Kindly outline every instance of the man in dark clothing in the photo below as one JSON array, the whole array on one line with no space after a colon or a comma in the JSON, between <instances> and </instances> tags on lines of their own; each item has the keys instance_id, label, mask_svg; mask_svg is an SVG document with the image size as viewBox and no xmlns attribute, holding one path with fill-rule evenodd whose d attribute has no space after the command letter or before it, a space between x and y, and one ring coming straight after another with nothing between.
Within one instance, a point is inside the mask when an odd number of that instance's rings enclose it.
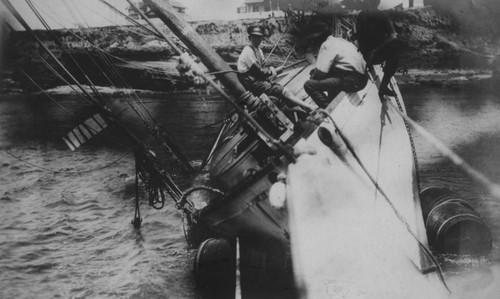
<instances>
[{"instance_id":1,"label":"man in dark clothing","mask_svg":"<svg viewBox=\"0 0 500 299\"><path fill-rule=\"evenodd\" d=\"M400 42L398 38L392 22L385 12L376 10L381 0L371 0L366 2L369 6L367 10L360 13L357 18L356 35L359 48L365 59L369 68L374 65L385 63L383 68L384 74L379 87L379 96L396 96L395 92L388 87L391 78L396 72L399 64Z\"/></svg>"}]
</instances>

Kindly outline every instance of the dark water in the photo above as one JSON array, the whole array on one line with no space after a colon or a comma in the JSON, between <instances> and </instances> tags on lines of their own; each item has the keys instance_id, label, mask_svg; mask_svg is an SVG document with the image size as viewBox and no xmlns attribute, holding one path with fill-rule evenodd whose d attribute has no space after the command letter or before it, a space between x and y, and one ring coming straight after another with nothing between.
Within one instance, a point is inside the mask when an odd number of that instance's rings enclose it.
<instances>
[{"instance_id":1,"label":"dark water","mask_svg":"<svg viewBox=\"0 0 500 299\"><path fill-rule=\"evenodd\" d=\"M184 239L180 214L170 205L159 211L142 204L143 225L139 233L130 224L134 210L134 163L132 155L125 155L129 146L118 132L109 130L74 153L66 149L60 138L69 128L78 123L48 102L37 97L4 97L0 99L0 281L0 298L199 298L191 273L194 250L188 248ZM479 89L440 89L407 87L402 89L409 115L455 150L465 159L496 182L500 181L500 98ZM433 186L450 188L469 200L491 228L493 236L493 250L487 258L478 260L466 258L451 261L458 267L449 267L445 274L456 298L498 298L500 281L500 202L492 198L461 171L445 159L419 135L414 134L419 162L422 187ZM194 129L217 121L221 115L213 113L219 103L211 99L171 102L159 100L157 96L145 97L155 115L173 131L177 141L188 150L190 159L201 158L208 149L217 130L216 125L194 134ZM89 108L77 98L61 97L63 104L84 115ZM189 133L185 131L186 116L179 113L186 105L202 107L197 115L188 116ZM56 173L49 170L65 171Z\"/></svg>"},{"instance_id":2,"label":"dark water","mask_svg":"<svg viewBox=\"0 0 500 299\"><path fill-rule=\"evenodd\" d=\"M500 98L497 93L485 90L478 86L470 86L452 89L438 88L407 87L401 89L406 104L408 115L414 119L471 165L495 182L500 183ZM493 245L490 255L483 259L443 257L446 279L453 292L452 298L499 298L500 294L500 199L494 199L481 186L470 179L463 171L448 160L430 143L418 134L413 133L416 147L420 170L421 189L428 187L444 187L450 189L469 202L483 218L491 230L493 239Z\"/></svg>"}]
</instances>

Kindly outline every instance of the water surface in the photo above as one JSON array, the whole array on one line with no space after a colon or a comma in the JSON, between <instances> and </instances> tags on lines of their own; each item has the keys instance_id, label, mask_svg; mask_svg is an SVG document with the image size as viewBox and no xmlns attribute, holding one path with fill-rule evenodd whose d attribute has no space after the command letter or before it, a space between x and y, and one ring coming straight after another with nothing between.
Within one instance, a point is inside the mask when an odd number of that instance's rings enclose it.
<instances>
[{"instance_id":1,"label":"water surface","mask_svg":"<svg viewBox=\"0 0 500 299\"><path fill-rule=\"evenodd\" d=\"M180 215L170 203L162 210L150 209L144 200L141 206L143 222L141 230L137 232L131 225L134 209L134 160L132 155L127 155L131 146L118 131L111 129L74 152L67 150L60 137L83 119L75 121L51 102L40 97L3 96L0 100L0 231L0 298L198 298L191 270L194 250L189 249L184 239ZM424 87L406 87L401 89L407 105L408 114L461 155L465 160L495 181L500 183L500 98L476 88L445 89ZM413 134L419 163L421 188L432 186L450 188L468 200L483 217L492 230L493 246L490 256L480 260L469 258L449 259L445 275L454 293L453 298L498 298L500 282L500 201L494 199L445 158L419 135ZM223 113L213 114L220 103L210 99L170 102L155 95L144 98L155 116L163 121L192 159L201 159L209 148L218 126L210 126L197 132L196 129L218 121ZM65 106L84 115L91 113L89 106L78 98L65 96L59 98ZM185 116L180 113L188 105L199 108L197 116L191 116L186 126ZM128 110L127 119L140 125Z\"/></svg>"}]
</instances>

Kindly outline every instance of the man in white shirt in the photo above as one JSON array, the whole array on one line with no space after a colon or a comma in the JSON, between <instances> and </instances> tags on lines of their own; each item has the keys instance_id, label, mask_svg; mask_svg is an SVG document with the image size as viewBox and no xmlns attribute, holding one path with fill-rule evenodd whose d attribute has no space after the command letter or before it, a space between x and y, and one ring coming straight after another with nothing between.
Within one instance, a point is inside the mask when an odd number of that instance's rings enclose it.
<instances>
[{"instance_id":1,"label":"man in white shirt","mask_svg":"<svg viewBox=\"0 0 500 299\"><path fill-rule=\"evenodd\" d=\"M366 85L368 78L366 72L366 63L363 57L354 44L344 39L331 36L327 25L323 23L317 23L310 26L308 38L313 42L326 39L321 45L316 63L316 68L312 71L310 80L306 81L303 88L319 107L324 108L342 91L349 92L355 92L363 89ZM324 94L327 92L328 96Z\"/></svg>"},{"instance_id":2,"label":"man in white shirt","mask_svg":"<svg viewBox=\"0 0 500 299\"><path fill-rule=\"evenodd\" d=\"M263 67L264 56L262 51L259 47L262 41L264 34L264 29L260 26L250 26L247 31L249 35L250 45L245 46L239 57L237 65L240 80L246 89L253 93L254 95L259 96L263 93L269 96L272 96L283 99L290 107L298 105L303 108L308 112L316 109L311 105L309 105L299 99L281 85L270 81L270 77L276 76L277 72L273 67L267 68Z\"/></svg>"}]
</instances>

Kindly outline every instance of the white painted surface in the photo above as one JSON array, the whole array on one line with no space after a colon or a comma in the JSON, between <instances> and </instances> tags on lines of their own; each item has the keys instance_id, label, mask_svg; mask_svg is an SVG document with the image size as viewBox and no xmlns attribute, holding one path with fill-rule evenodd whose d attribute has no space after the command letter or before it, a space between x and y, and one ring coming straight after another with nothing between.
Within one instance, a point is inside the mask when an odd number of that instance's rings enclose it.
<instances>
[{"instance_id":1,"label":"white painted surface","mask_svg":"<svg viewBox=\"0 0 500 299\"><path fill-rule=\"evenodd\" d=\"M365 174L357 161L348 153L343 161L319 141L318 134L314 133L308 140L297 144L295 151L304 153L289 167L287 191L294 269L299 286L306 290L306 298L446 298L447 294L435 275L423 276L417 268L420 264L418 244ZM389 110L385 112L378 97L376 88L370 88L370 84L358 95L368 94L360 104L358 97L344 98L331 115L351 144L372 177L376 180L408 224L411 230L426 244L426 238L422 231L421 213L416 207L413 176L413 158L406 130L401 118ZM334 132L330 124L322 125Z\"/></svg>"}]
</instances>

